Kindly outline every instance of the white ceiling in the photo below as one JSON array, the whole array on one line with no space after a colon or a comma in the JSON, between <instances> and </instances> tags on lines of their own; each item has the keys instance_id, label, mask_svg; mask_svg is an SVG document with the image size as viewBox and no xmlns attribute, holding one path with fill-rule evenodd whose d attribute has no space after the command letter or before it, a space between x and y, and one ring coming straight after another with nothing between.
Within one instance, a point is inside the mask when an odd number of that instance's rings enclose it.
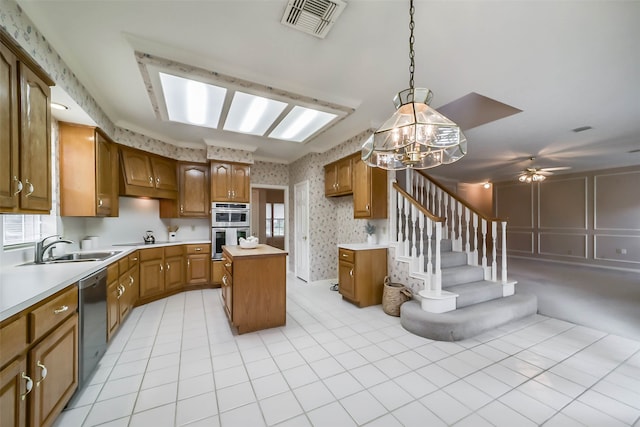
<instances>
[{"instance_id":1,"label":"white ceiling","mask_svg":"<svg viewBox=\"0 0 640 427\"><path fill-rule=\"evenodd\" d=\"M256 148L254 158L291 162L310 152L323 152L366 129L375 128L393 113L392 96L408 86L408 0L351 0L325 39L320 39L280 24L287 0L114 1L17 0L26 13L116 125L179 145L205 147L204 143ZM436 109L473 91L524 111L466 131L470 153L459 162L430 171L437 175L467 182L513 178L524 167L572 166L571 172L640 164L640 144L640 1L431 1L415 0L416 86L430 88L434 93L432 105ZM134 50L355 109L352 114L306 144L285 142L162 121L155 115L134 56ZM594 129L576 134L571 129L590 125ZM65 96L57 89L53 96Z\"/></svg>"}]
</instances>

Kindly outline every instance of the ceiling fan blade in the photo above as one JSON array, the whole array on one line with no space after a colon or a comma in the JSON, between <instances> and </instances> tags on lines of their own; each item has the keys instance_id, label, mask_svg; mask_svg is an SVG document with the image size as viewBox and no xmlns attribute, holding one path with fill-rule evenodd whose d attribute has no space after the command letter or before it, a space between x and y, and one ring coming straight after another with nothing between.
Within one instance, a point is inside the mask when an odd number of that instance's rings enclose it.
<instances>
[{"instance_id":1,"label":"ceiling fan blade","mask_svg":"<svg viewBox=\"0 0 640 427\"><path fill-rule=\"evenodd\" d=\"M569 166L565 166L563 167L559 167L541 168L538 170L542 171L554 171L567 170L572 168Z\"/></svg>"},{"instance_id":2,"label":"ceiling fan blade","mask_svg":"<svg viewBox=\"0 0 640 427\"><path fill-rule=\"evenodd\" d=\"M504 118L523 111L519 109L479 94L472 92L447 104L438 107L437 111L456 123L464 131Z\"/></svg>"}]
</instances>

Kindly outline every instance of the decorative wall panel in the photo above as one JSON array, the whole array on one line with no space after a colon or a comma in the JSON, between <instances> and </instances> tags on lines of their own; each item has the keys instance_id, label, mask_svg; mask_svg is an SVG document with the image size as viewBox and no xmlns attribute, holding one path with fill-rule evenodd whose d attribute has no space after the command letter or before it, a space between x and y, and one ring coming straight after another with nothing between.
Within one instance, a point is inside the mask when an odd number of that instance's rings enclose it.
<instances>
[{"instance_id":1,"label":"decorative wall panel","mask_svg":"<svg viewBox=\"0 0 640 427\"><path fill-rule=\"evenodd\" d=\"M503 218L508 220L508 227L533 227L533 207L532 186L529 184L515 184L511 185L507 185L496 188L496 217Z\"/></svg>"},{"instance_id":2,"label":"decorative wall panel","mask_svg":"<svg viewBox=\"0 0 640 427\"><path fill-rule=\"evenodd\" d=\"M640 264L640 236L628 236L606 235L597 235L595 238L595 258L597 259L630 263Z\"/></svg>"},{"instance_id":3,"label":"decorative wall panel","mask_svg":"<svg viewBox=\"0 0 640 427\"><path fill-rule=\"evenodd\" d=\"M634 171L632 172L597 175L594 178L595 196L595 229L615 229L636 230L640 231L640 171Z\"/></svg>"},{"instance_id":4,"label":"decorative wall panel","mask_svg":"<svg viewBox=\"0 0 640 427\"><path fill-rule=\"evenodd\" d=\"M587 258L587 235L583 234L549 233L539 233L539 246L538 251L540 254L565 256L583 258Z\"/></svg>"},{"instance_id":5,"label":"decorative wall panel","mask_svg":"<svg viewBox=\"0 0 640 427\"><path fill-rule=\"evenodd\" d=\"M539 215L539 228L561 228L578 229L583 230L587 228L587 182L586 177L579 177L577 178L548 180L539 184L539 199L538 203Z\"/></svg>"},{"instance_id":6,"label":"decorative wall panel","mask_svg":"<svg viewBox=\"0 0 640 427\"><path fill-rule=\"evenodd\" d=\"M533 239L533 233L529 232L507 231L507 250L515 252L531 254L533 253L534 246Z\"/></svg>"}]
</instances>

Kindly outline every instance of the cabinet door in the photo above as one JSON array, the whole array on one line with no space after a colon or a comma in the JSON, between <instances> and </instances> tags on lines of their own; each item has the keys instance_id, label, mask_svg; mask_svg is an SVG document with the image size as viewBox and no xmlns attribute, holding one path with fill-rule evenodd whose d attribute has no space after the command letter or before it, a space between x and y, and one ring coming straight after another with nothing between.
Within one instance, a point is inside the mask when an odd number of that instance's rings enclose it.
<instances>
[{"instance_id":1,"label":"cabinet door","mask_svg":"<svg viewBox=\"0 0 640 427\"><path fill-rule=\"evenodd\" d=\"M354 268L354 264L349 262L339 261L339 291L343 296L356 301L355 287Z\"/></svg>"},{"instance_id":2,"label":"cabinet door","mask_svg":"<svg viewBox=\"0 0 640 427\"><path fill-rule=\"evenodd\" d=\"M250 199L250 166L248 165L235 164L233 167L232 185L231 192L231 200L238 202L249 203Z\"/></svg>"},{"instance_id":3,"label":"cabinet door","mask_svg":"<svg viewBox=\"0 0 640 427\"><path fill-rule=\"evenodd\" d=\"M120 296L119 281L117 279L107 284L107 339L110 340L112 336L116 331L119 325L120 316L119 315L119 302Z\"/></svg>"},{"instance_id":4,"label":"cabinet door","mask_svg":"<svg viewBox=\"0 0 640 427\"><path fill-rule=\"evenodd\" d=\"M211 169L210 177L211 183L211 200L214 201L223 201L222 202L231 200L232 172L232 165L228 163L211 162Z\"/></svg>"},{"instance_id":5,"label":"cabinet door","mask_svg":"<svg viewBox=\"0 0 640 427\"><path fill-rule=\"evenodd\" d=\"M165 258L165 286L166 290L174 290L179 289L183 286L184 282L184 256L176 256L172 257Z\"/></svg>"},{"instance_id":6,"label":"cabinet door","mask_svg":"<svg viewBox=\"0 0 640 427\"><path fill-rule=\"evenodd\" d=\"M162 259L152 259L154 260L142 261L140 263L140 285L139 294L140 298L143 298L163 293L165 288L164 281L164 269Z\"/></svg>"},{"instance_id":7,"label":"cabinet door","mask_svg":"<svg viewBox=\"0 0 640 427\"><path fill-rule=\"evenodd\" d=\"M177 171L177 162L173 160L169 159L152 156L150 159L155 182L154 184L156 189L165 190L176 191L178 190Z\"/></svg>"},{"instance_id":8,"label":"cabinet door","mask_svg":"<svg viewBox=\"0 0 640 427\"><path fill-rule=\"evenodd\" d=\"M329 196L335 194L337 190L337 165L333 164L325 166L325 196Z\"/></svg>"},{"instance_id":9,"label":"cabinet door","mask_svg":"<svg viewBox=\"0 0 640 427\"><path fill-rule=\"evenodd\" d=\"M20 90L20 176L25 189L20 194L20 209L47 212L51 210L51 140L50 89L46 84L24 65L20 64L19 70Z\"/></svg>"},{"instance_id":10,"label":"cabinet door","mask_svg":"<svg viewBox=\"0 0 640 427\"><path fill-rule=\"evenodd\" d=\"M120 297L118 301L118 315L119 323L121 324L129 313L131 306L131 294L129 291L129 277L128 272L119 277L118 286L120 291Z\"/></svg>"},{"instance_id":11,"label":"cabinet door","mask_svg":"<svg viewBox=\"0 0 640 427\"><path fill-rule=\"evenodd\" d=\"M26 402L23 398L27 392L27 367L26 358L23 356L0 371L0 425L3 427L22 427L26 425L26 413L27 407Z\"/></svg>"},{"instance_id":12,"label":"cabinet door","mask_svg":"<svg viewBox=\"0 0 640 427\"><path fill-rule=\"evenodd\" d=\"M128 300L127 301L131 310L135 306L138 300L139 296L139 277L138 264L130 268L127 273L124 284L126 288L126 292Z\"/></svg>"},{"instance_id":13,"label":"cabinet door","mask_svg":"<svg viewBox=\"0 0 640 427\"><path fill-rule=\"evenodd\" d=\"M210 254L192 254L187 256L187 276L186 281L188 285L208 284L210 280Z\"/></svg>"},{"instance_id":14,"label":"cabinet door","mask_svg":"<svg viewBox=\"0 0 640 427\"><path fill-rule=\"evenodd\" d=\"M199 164L179 164L180 190L180 200L179 215L182 217L208 217L210 211L209 192L209 169L207 165Z\"/></svg>"},{"instance_id":15,"label":"cabinet door","mask_svg":"<svg viewBox=\"0 0 640 427\"><path fill-rule=\"evenodd\" d=\"M222 294L224 305L225 311L229 320L229 321L233 323L233 307L232 303L233 293L233 288L232 277L225 269L225 271L222 277Z\"/></svg>"},{"instance_id":16,"label":"cabinet door","mask_svg":"<svg viewBox=\"0 0 640 427\"><path fill-rule=\"evenodd\" d=\"M78 382L78 316L75 312L68 320L47 336L29 352L29 365L34 385L30 401L31 426L51 426L76 389Z\"/></svg>"},{"instance_id":17,"label":"cabinet door","mask_svg":"<svg viewBox=\"0 0 640 427\"><path fill-rule=\"evenodd\" d=\"M371 181L371 175L368 166L360 159L356 159L353 168L353 194L354 218L369 218L371 214L371 199L370 195Z\"/></svg>"},{"instance_id":18,"label":"cabinet door","mask_svg":"<svg viewBox=\"0 0 640 427\"><path fill-rule=\"evenodd\" d=\"M140 187L151 188L155 188L152 169L148 155L144 153L135 150L121 149L121 159L124 171L126 184Z\"/></svg>"},{"instance_id":19,"label":"cabinet door","mask_svg":"<svg viewBox=\"0 0 640 427\"><path fill-rule=\"evenodd\" d=\"M117 183L117 151L115 146L100 133L96 131L96 173L96 214L99 216L117 216L116 212L118 192Z\"/></svg>"},{"instance_id":20,"label":"cabinet door","mask_svg":"<svg viewBox=\"0 0 640 427\"><path fill-rule=\"evenodd\" d=\"M211 263L211 283L214 284L218 285L222 284L222 279L224 272L223 264L222 261L218 260L212 260Z\"/></svg>"},{"instance_id":21,"label":"cabinet door","mask_svg":"<svg viewBox=\"0 0 640 427\"><path fill-rule=\"evenodd\" d=\"M338 193L350 193L352 190L352 158L347 158L341 160L337 165L337 186L336 188Z\"/></svg>"},{"instance_id":22,"label":"cabinet door","mask_svg":"<svg viewBox=\"0 0 640 427\"><path fill-rule=\"evenodd\" d=\"M10 211L17 206L18 197L15 193L19 190L18 149L18 114L17 91L17 59L6 47L0 44L0 210Z\"/></svg>"}]
</instances>

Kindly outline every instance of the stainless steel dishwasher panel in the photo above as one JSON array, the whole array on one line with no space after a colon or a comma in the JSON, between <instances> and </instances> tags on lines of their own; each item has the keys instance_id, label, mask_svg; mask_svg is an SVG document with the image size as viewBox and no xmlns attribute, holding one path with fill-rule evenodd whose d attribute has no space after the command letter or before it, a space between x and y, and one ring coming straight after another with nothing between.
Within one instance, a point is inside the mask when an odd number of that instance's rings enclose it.
<instances>
[{"instance_id":1,"label":"stainless steel dishwasher panel","mask_svg":"<svg viewBox=\"0 0 640 427\"><path fill-rule=\"evenodd\" d=\"M79 316L80 320L79 353L79 361L78 390L87 382L107 348L107 269L105 268L79 281Z\"/></svg>"}]
</instances>

